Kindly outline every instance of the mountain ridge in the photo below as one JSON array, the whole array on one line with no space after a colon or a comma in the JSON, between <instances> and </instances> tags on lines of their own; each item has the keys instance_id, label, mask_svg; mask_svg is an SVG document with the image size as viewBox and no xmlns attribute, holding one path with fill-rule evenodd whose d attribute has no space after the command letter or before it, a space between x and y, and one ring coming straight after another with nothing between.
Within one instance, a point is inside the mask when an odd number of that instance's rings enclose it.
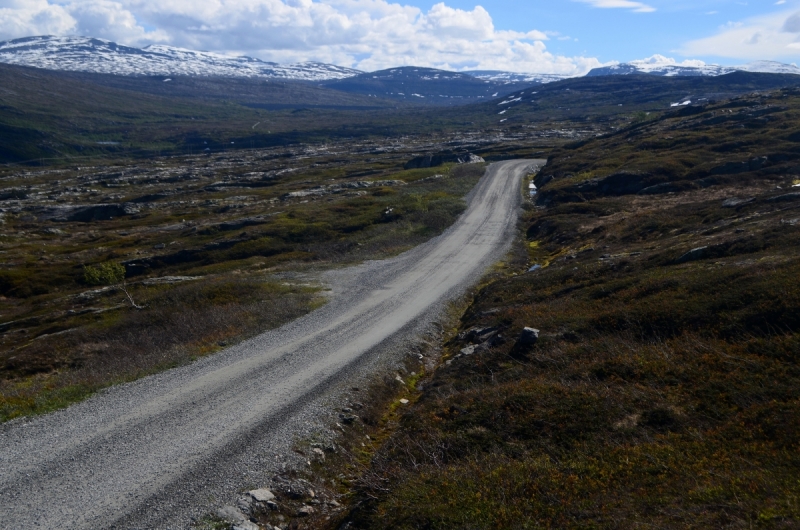
<instances>
[{"instance_id":1,"label":"mountain ridge","mask_svg":"<svg viewBox=\"0 0 800 530\"><path fill-rule=\"evenodd\" d=\"M87 37L69 37L37 36L0 42L0 62L48 69L124 75L175 76L179 75L200 76L271 78L313 81L319 81L344 78L359 74L358 70L316 62L282 65L246 56L234 57L216 53L190 50L162 45L153 45L142 48L129 47L106 40Z\"/></svg>"},{"instance_id":2,"label":"mountain ridge","mask_svg":"<svg viewBox=\"0 0 800 530\"><path fill-rule=\"evenodd\" d=\"M707 64L702 61L685 61L679 64L674 60L661 55L655 55L650 58L596 68L590 71L586 76L591 77L617 75L645 74L668 77L694 77L709 76L714 77L740 71L755 73L800 74L800 68L794 65L790 65L774 61L755 61L744 65L734 66L726 66Z\"/></svg>"},{"instance_id":3,"label":"mountain ridge","mask_svg":"<svg viewBox=\"0 0 800 530\"><path fill-rule=\"evenodd\" d=\"M0 42L0 63L62 71L109 74L125 76L188 76L295 80L322 83L354 78L364 75L375 75L399 68L424 69L424 67L406 66L374 72L363 72L356 69L313 61L291 64L280 64L246 56L230 56L215 52L199 51L159 44L138 48L119 44L108 40L82 36L32 36ZM738 71L761 73L800 74L798 66L771 61L755 61L741 66L721 66L691 60L680 63L658 54L649 58L595 68L587 73L586 77L641 74L669 77L718 76ZM439 70L454 75L502 85L530 86L546 84L577 76L485 70L454 72Z\"/></svg>"}]
</instances>

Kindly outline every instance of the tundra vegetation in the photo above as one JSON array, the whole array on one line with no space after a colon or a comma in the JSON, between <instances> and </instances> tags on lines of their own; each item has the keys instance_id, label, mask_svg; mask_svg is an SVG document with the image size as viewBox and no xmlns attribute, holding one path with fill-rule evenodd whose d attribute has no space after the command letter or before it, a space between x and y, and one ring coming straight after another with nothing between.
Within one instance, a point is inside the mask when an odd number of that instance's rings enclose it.
<instances>
[{"instance_id":1,"label":"tundra vegetation","mask_svg":"<svg viewBox=\"0 0 800 530\"><path fill-rule=\"evenodd\" d=\"M527 205L522 220L524 237L502 271L490 275L444 343L444 362L435 372L393 391L378 421L368 415L360 428L375 441L363 448L363 432L349 446L350 458L341 458L340 493L350 500L348 513L333 522L337 528L417 528L794 528L800 525L800 366L800 135L800 93L796 89L760 93L678 110L607 135L556 149L539 176L540 193ZM525 326L541 330L533 345L518 340Z\"/></svg>"},{"instance_id":2,"label":"tundra vegetation","mask_svg":"<svg viewBox=\"0 0 800 530\"><path fill-rule=\"evenodd\" d=\"M370 155L376 146L349 143L316 148L261 150L166 158L140 163L126 161L95 166L74 166L45 169L8 168L0 176L3 182L0 284L0 419L58 409L113 382L124 381L186 362L244 338L294 319L325 302L325 295L313 271L397 254L443 231L464 210L464 196L483 174L483 164L447 164L432 168L403 170L404 163L414 156L413 145Z\"/></svg>"}]
</instances>

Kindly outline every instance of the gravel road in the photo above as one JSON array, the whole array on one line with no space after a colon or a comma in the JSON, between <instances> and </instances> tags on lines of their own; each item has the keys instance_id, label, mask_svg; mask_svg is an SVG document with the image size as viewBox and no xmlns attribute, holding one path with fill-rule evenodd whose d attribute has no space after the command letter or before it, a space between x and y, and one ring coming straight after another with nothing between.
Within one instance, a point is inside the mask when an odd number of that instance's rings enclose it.
<instances>
[{"instance_id":1,"label":"gravel road","mask_svg":"<svg viewBox=\"0 0 800 530\"><path fill-rule=\"evenodd\" d=\"M294 440L307 434L330 407L330 399L361 370L378 365L376 359L393 351L391 345L403 342L434 318L447 302L463 294L492 263L503 257L513 239L520 201L520 179L530 167L544 165L544 160L519 160L493 164L470 195L468 210L442 235L395 258L333 273L334 295L328 305L285 326L189 365L109 389L68 409L40 417L18 419L0 426L0 529L184 528L205 511L229 502L243 488L254 487L285 464Z\"/></svg>"}]
</instances>

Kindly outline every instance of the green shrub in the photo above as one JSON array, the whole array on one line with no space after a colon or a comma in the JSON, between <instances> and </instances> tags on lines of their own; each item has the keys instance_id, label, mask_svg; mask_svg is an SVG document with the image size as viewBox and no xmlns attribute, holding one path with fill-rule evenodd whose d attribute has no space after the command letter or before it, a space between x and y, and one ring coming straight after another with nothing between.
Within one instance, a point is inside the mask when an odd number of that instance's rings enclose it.
<instances>
[{"instance_id":1,"label":"green shrub","mask_svg":"<svg viewBox=\"0 0 800 530\"><path fill-rule=\"evenodd\" d=\"M126 268L121 264L112 262L107 262L94 266L84 266L84 274L83 279L86 284L95 286L104 285L110 285L120 283L124 281Z\"/></svg>"}]
</instances>

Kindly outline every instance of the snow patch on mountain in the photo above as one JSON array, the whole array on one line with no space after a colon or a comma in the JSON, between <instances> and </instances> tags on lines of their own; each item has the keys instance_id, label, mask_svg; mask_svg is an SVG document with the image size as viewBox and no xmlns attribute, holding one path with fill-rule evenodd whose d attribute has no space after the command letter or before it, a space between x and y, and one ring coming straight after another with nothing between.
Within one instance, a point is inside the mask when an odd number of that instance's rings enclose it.
<instances>
[{"instance_id":1,"label":"snow patch on mountain","mask_svg":"<svg viewBox=\"0 0 800 530\"><path fill-rule=\"evenodd\" d=\"M47 69L135 76L181 76L213 76L259 78L275 78L314 81L341 79L358 75L360 71L328 64L312 62L284 65L244 56L235 57L211 52L197 51L161 45L153 45L142 48L128 47L106 40L87 37L72 37L38 36L0 42L0 62Z\"/></svg>"},{"instance_id":2,"label":"snow patch on mountain","mask_svg":"<svg viewBox=\"0 0 800 530\"><path fill-rule=\"evenodd\" d=\"M476 70L474 71L464 71L464 73L482 80L510 84L524 83L535 84L544 84L562 80L571 77L562 75L550 74L517 73L511 72L487 70Z\"/></svg>"}]
</instances>

